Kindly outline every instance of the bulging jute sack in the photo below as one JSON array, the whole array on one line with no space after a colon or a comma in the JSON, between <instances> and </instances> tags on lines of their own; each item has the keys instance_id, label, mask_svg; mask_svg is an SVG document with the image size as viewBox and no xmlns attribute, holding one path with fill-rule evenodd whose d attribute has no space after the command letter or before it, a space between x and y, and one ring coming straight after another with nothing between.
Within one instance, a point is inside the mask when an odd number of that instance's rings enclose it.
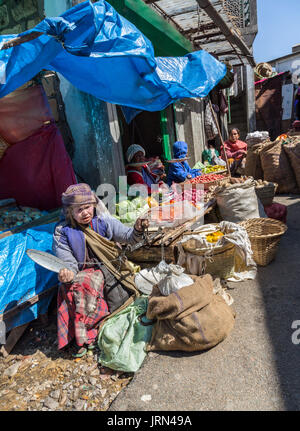
<instances>
[{"instance_id":1,"label":"bulging jute sack","mask_svg":"<svg viewBox=\"0 0 300 431\"><path fill-rule=\"evenodd\" d=\"M263 171L261 165L260 157L259 154L263 147L263 143L259 143L252 146L247 149L247 153L245 167L245 175L247 176L251 176L255 179L262 179L263 177Z\"/></svg>"},{"instance_id":2,"label":"bulging jute sack","mask_svg":"<svg viewBox=\"0 0 300 431\"><path fill-rule=\"evenodd\" d=\"M225 301L220 294L213 294L213 278L208 274L201 277L189 275L194 280L194 284L182 288L178 291L166 296L161 295L157 286L154 287L148 303L147 316L148 319L157 319L152 332L152 337L147 347L147 351L161 350L166 351L172 351L176 350L185 351L198 351L210 349L225 339L233 329L235 317L235 312Z\"/></svg>"},{"instance_id":3,"label":"bulging jute sack","mask_svg":"<svg viewBox=\"0 0 300 431\"><path fill-rule=\"evenodd\" d=\"M278 184L277 193L297 193L298 189L296 180L294 172L287 156L284 149L283 141L279 139L274 141L274 145L263 148L260 153L261 163L263 170L264 176L264 180Z\"/></svg>"},{"instance_id":4,"label":"bulging jute sack","mask_svg":"<svg viewBox=\"0 0 300 431\"><path fill-rule=\"evenodd\" d=\"M285 144L284 143L284 147L285 153L286 153L291 165L295 175L298 188L300 189L300 138L298 138L292 142Z\"/></svg>"}]
</instances>

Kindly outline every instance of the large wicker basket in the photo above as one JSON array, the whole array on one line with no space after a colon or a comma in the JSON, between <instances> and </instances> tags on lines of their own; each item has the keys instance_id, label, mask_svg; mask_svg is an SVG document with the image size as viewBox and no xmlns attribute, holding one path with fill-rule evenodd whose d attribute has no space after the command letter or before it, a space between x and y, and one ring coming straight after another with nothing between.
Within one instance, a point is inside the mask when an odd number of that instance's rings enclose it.
<instances>
[{"instance_id":1,"label":"large wicker basket","mask_svg":"<svg viewBox=\"0 0 300 431\"><path fill-rule=\"evenodd\" d=\"M283 223L277 220L269 218L255 218L240 222L240 225L245 228L248 234L253 253L253 258L256 263L261 266L266 266L275 258L277 250L281 237L287 231L287 226Z\"/></svg>"},{"instance_id":2,"label":"large wicker basket","mask_svg":"<svg viewBox=\"0 0 300 431\"><path fill-rule=\"evenodd\" d=\"M193 246L193 240L189 240L182 244L182 246L185 252L198 256L200 256L203 258L201 267L198 275L206 274L210 274L214 277L218 277L222 279L226 279L233 275L234 271L235 263L235 248L234 244L230 243L224 244L226 245L216 247L210 251L198 249Z\"/></svg>"},{"instance_id":3,"label":"large wicker basket","mask_svg":"<svg viewBox=\"0 0 300 431\"><path fill-rule=\"evenodd\" d=\"M272 205L273 201L276 191L278 185L275 183L270 182L266 185L260 186L255 186L255 191L257 196L260 200L262 202L263 206L267 206Z\"/></svg>"}]
</instances>

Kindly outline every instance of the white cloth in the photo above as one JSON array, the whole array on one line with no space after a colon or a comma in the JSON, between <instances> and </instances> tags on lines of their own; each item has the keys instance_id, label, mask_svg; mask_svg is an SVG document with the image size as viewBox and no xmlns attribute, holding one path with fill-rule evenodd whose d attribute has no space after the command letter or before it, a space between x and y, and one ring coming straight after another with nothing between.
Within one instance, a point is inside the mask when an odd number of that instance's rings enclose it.
<instances>
[{"instance_id":1,"label":"white cloth","mask_svg":"<svg viewBox=\"0 0 300 431\"><path fill-rule=\"evenodd\" d=\"M218 225L208 224L200 227L194 230L194 234L184 236L182 240L178 242L177 247L178 245L179 254L177 264L187 267L185 272L196 275L201 275L199 272L205 257L186 252L181 245L191 239L195 239L195 248L200 249L207 250L207 257L211 254L212 249L216 246L222 246L229 242L235 245L235 258L236 264L233 276L227 279L229 281L242 281L256 278L257 266L252 256L253 254L250 241L247 232L244 228L237 224L225 221L221 221ZM215 244L209 243L206 239L206 234L219 230L224 234Z\"/></svg>"}]
</instances>

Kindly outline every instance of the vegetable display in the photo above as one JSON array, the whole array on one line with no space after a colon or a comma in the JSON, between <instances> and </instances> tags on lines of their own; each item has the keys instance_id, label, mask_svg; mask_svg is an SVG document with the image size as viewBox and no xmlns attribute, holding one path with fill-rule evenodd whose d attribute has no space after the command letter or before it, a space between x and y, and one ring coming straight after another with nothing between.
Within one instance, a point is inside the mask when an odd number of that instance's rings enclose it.
<instances>
[{"instance_id":1,"label":"vegetable display","mask_svg":"<svg viewBox=\"0 0 300 431\"><path fill-rule=\"evenodd\" d=\"M132 200L126 200L122 201L116 205L116 215L113 216L123 223L133 226L138 217L149 209L149 203L151 202L151 205L154 205L154 202L148 200L152 198L148 198L146 199L139 197Z\"/></svg>"},{"instance_id":2,"label":"vegetable display","mask_svg":"<svg viewBox=\"0 0 300 431\"><path fill-rule=\"evenodd\" d=\"M198 190L194 188L190 188L188 189L184 189L184 191L177 191L177 189L174 190L174 201L179 202L185 200L191 203L196 206L196 205L204 201L205 191L203 190Z\"/></svg>"},{"instance_id":3,"label":"vegetable display","mask_svg":"<svg viewBox=\"0 0 300 431\"><path fill-rule=\"evenodd\" d=\"M207 235L206 236L206 240L210 243L216 243L220 238L221 237L225 235L220 231L216 231Z\"/></svg>"},{"instance_id":4,"label":"vegetable display","mask_svg":"<svg viewBox=\"0 0 300 431\"><path fill-rule=\"evenodd\" d=\"M191 180L188 181L193 184L202 184L211 182L223 179L225 178L224 175L218 174L205 174L200 176L191 179Z\"/></svg>"},{"instance_id":5,"label":"vegetable display","mask_svg":"<svg viewBox=\"0 0 300 431\"><path fill-rule=\"evenodd\" d=\"M209 165L202 169L202 173L204 174L208 174L220 171L224 171L226 168L224 166L218 165Z\"/></svg>"}]
</instances>

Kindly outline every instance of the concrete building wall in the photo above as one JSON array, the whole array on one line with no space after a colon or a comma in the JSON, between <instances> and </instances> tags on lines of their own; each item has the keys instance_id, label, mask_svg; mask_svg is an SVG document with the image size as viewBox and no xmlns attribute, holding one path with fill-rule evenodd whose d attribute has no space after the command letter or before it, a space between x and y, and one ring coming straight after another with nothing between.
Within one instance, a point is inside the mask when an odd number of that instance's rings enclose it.
<instances>
[{"instance_id":1,"label":"concrete building wall","mask_svg":"<svg viewBox=\"0 0 300 431\"><path fill-rule=\"evenodd\" d=\"M43 11L43 0L21 0L17 1L13 0L5 0L5 2L1 1L0 4L0 34L18 34L28 29L33 27L44 18Z\"/></svg>"},{"instance_id":2,"label":"concrete building wall","mask_svg":"<svg viewBox=\"0 0 300 431\"><path fill-rule=\"evenodd\" d=\"M124 174L124 163L122 153L120 150L121 144L115 114L115 109L110 105L86 93L80 91L75 87L60 74L61 90L65 106L67 120L73 135L74 145L73 166L79 182L87 182L90 186L96 190L99 185L103 183L108 183L118 187L118 176ZM82 2L77 0L45 0L44 5L45 15L49 17L59 15L74 5Z\"/></svg>"},{"instance_id":3,"label":"concrete building wall","mask_svg":"<svg viewBox=\"0 0 300 431\"><path fill-rule=\"evenodd\" d=\"M206 138L204 127L204 101L198 98L191 99L183 99L175 104L176 138L180 141L185 141L188 145L188 155L190 158L188 161L191 168L197 161L201 161L202 157L202 152L205 148Z\"/></svg>"},{"instance_id":4,"label":"concrete building wall","mask_svg":"<svg viewBox=\"0 0 300 431\"><path fill-rule=\"evenodd\" d=\"M295 74L295 78L300 78L300 52L299 52L297 53L296 53L292 56L287 58L283 58L272 61L270 63L275 69L278 73L289 71L293 74Z\"/></svg>"},{"instance_id":5,"label":"concrete building wall","mask_svg":"<svg viewBox=\"0 0 300 431\"><path fill-rule=\"evenodd\" d=\"M95 190L100 183L111 183L116 186L118 182L118 175L124 174L124 163L121 149L120 137L116 120L115 108L108 104L78 90L65 79L62 75L58 74L60 81L60 90L64 100L66 118L74 139L74 148L72 162L79 181L87 181ZM46 17L58 16L82 0L7 0L0 2L0 34L18 34L33 27Z\"/></svg>"}]
</instances>

